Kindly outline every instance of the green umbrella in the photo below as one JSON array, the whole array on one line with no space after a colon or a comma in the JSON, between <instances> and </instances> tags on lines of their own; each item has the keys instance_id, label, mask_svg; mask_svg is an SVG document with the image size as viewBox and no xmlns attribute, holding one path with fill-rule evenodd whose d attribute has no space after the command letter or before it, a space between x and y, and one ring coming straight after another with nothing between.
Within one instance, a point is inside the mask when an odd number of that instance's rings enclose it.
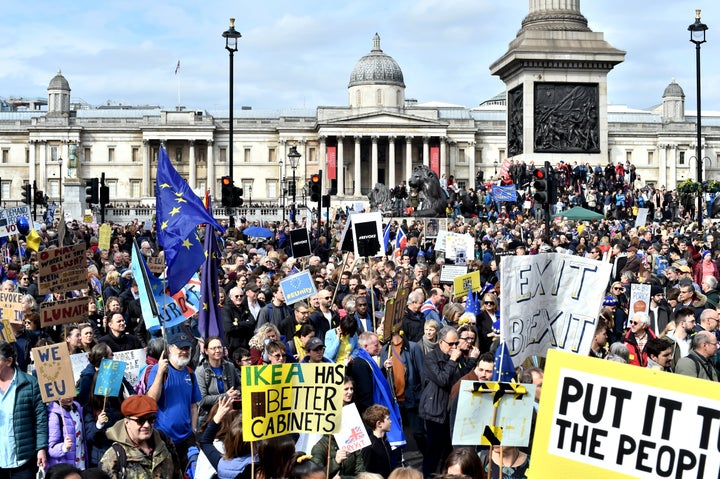
<instances>
[{"instance_id":1,"label":"green umbrella","mask_svg":"<svg viewBox=\"0 0 720 479\"><path fill-rule=\"evenodd\" d=\"M603 219L604 215L596 212L577 206L552 216L557 217L565 218L571 220L584 220Z\"/></svg>"}]
</instances>

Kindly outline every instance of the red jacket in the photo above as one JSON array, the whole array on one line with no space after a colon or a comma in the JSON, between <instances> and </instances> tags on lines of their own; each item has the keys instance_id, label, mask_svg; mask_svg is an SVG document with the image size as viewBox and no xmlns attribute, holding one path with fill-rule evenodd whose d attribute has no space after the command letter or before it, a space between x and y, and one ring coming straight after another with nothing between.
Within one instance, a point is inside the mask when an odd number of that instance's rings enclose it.
<instances>
[{"instance_id":1,"label":"red jacket","mask_svg":"<svg viewBox=\"0 0 720 479\"><path fill-rule=\"evenodd\" d=\"M629 329L624 336L624 342L629 352L629 363L637 366L646 367L648 362L647 354L644 350L640 351L633 332ZM655 333L649 328L646 329L648 339L657 337Z\"/></svg>"}]
</instances>

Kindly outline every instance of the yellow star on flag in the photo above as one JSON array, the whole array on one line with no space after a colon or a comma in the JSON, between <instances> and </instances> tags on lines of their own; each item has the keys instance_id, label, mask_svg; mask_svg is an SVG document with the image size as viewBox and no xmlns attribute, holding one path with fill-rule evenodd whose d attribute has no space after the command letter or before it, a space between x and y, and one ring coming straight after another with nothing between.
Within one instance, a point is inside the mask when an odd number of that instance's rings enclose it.
<instances>
[{"instance_id":1,"label":"yellow star on flag","mask_svg":"<svg viewBox=\"0 0 720 479\"><path fill-rule=\"evenodd\" d=\"M161 230L162 230L166 229L168 225L168 221L166 220L161 223Z\"/></svg>"},{"instance_id":2,"label":"yellow star on flag","mask_svg":"<svg viewBox=\"0 0 720 479\"><path fill-rule=\"evenodd\" d=\"M169 216L174 216L176 214L180 212L180 208L178 207L176 207L172 209L169 214L171 215Z\"/></svg>"},{"instance_id":3,"label":"yellow star on flag","mask_svg":"<svg viewBox=\"0 0 720 479\"><path fill-rule=\"evenodd\" d=\"M170 188L171 187L168 183L164 183L160 185L162 189L166 188Z\"/></svg>"},{"instance_id":4,"label":"yellow star on flag","mask_svg":"<svg viewBox=\"0 0 720 479\"><path fill-rule=\"evenodd\" d=\"M193 244L188 237L182 244L182 246L187 248L189 250L191 249Z\"/></svg>"}]
</instances>

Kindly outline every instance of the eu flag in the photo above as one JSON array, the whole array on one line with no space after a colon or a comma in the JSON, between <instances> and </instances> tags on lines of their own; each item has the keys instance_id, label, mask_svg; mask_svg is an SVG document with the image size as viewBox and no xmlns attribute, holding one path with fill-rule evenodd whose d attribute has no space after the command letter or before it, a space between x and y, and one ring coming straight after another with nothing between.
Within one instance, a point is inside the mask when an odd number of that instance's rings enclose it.
<instances>
[{"instance_id":1,"label":"eu flag","mask_svg":"<svg viewBox=\"0 0 720 479\"><path fill-rule=\"evenodd\" d=\"M168 288L172 296L182 289L188 281L199 269L204 259L204 251L197 233L197 226L202 223L209 224L224 234L224 230L204 207L202 201L192 190L171 164L165 148L160 147L156 180L156 229L159 243L164 249L167 268Z\"/></svg>"},{"instance_id":2,"label":"eu flag","mask_svg":"<svg viewBox=\"0 0 720 479\"><path fill-rule=\"evenodd\" d=\"M503 340L498 347L495 353L492 381L509 382L516 378L515 368L505 342Z\"/></svg>"},{"instance_id":3,"label":"eu flag","mask_svg":"<svg viewBox=\"0 0 720 479\"><path fill-rule=\"evenodd\" d=\"M474 314L476 317L480 315L481 311L481 299L480 294L472 291L468 293L466 304L465 311Z\"/></svg>"},{"instance_id":4,"label":"eu flag","mask_svg":"<svg viewBox=\"0 0 720 479\"><path fill-rule=\"evenodd\" d=\"M218 302L218 267L219 259L221 255L214 229L212 226L207 226L205 233L204 248L205 259L202 266L201 273L201 285L200 292L202 307L199 312L198 323L198 329L202 338L206 340L209 336L216 336L223 338L222 324Z\"/></svg>"}]
</instances>

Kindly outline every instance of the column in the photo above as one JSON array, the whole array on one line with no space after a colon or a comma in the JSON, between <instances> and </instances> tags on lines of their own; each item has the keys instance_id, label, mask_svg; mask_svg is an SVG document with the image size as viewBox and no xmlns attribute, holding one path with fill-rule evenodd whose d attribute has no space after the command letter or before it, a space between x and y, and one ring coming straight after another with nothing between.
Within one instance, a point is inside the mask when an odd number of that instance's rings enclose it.
<instances>
[{"instance_id":1,"label":"column","mask_svg":"<svg viewBox=\"0 0 720 479\"><path fill-rule=\"evenodd\" d=\"M439 172L440 170L440 175L447 174L447 137L439 137L440 145L440 165ZM451 174L453 174L455 170L451 166Z\"/></svg>"},{"instance_id":2,"label":"column","mask_svg":"<svg viewBox=\"0 0 720 479\"><path fill-rule=\"evenodd\" d=\"M667 145L663 144L657 144L658 152L658 169L659 167L658 181L656 185L658 189L662 186L665 186L667 183Z\"/></svg>"},{"instance_id":3,"label":"column","mask_svg":"<svg viewBox=\"0 0 720 479\"><path fill-rule=\"evenodd\" d=\"M375 185L378 181L378 136L374 134L371 138L372 147L371 148L371 180L370 189L374 188Z\"/></svg>"},{"instance_id":4,"label":"column","mask_svg":"<svg viewBox=\"0 0 720 479\"><path fill-rule=\"evenodd\" d=\"M323 185L325 185L324 191L321 191L321 194L325 194L328 189L329 184L328 175L326 147L326 137L321 135L318 139L320 144L318 161L319 167L323 169Z\"/></svg>"},{"instance_id":5,"label":"column","mask_svg":"<svg viewBox=\"0 0 720 479\"><path fill-rule=\"evenodd\" d=\"M396 186L396 174L395 170L396 166L395 161L396 152L395 148L395 144L396 136L391 136L387 138L389 143L388 160L388 187L392 189Z\"/></svg>"},{"instance_id":6,"label":"column","mask_svg":"<svg viewBox=\"0 0 720 479\"><path fill-rule=\"evenodd\" d=\"M207 187L210 192L211 197L215 198L216 179L215 178L215 167L213 151L213 146L214 140L210 138L207 142L207 151L206 156L207 172Z\"/></svg>"},{"instance_id":7,"label":"column","mask_svg":"<svg viewBox=\"0 0 720 479\"><path fill-rule=\"evenodd\" d=\"M412 137L407 135L406 140L405 163L405 171L404 173L405 177L405 181L409 181L409 180L412 175Z\"/></svg>"},{"instance_id":8,"label":"column","mask_svg":"<svg viewBox=\"0 0 720 479\"><path fill-rule=\"evenodd\" d=\"M468 162L469 178L469 183L473 189L477 188L476 182L475 153L475 141L468 142L468 147L465 151L465 157Z\"/></svg>"},{"instance_id":9,"label":"column","mask_svg":"<svg viewBox=\"0 0 720 479\"><path fill-rule=\"evenodd\" d=\"M40 158L38 170L39 175L38 180L38 184L44 191L48 192L47 175L47 141L41 139L40 152Z\"/></svg>"},{"instance_id":10,"label":"column","mask_svg":"<svg viewBox=\"0 0 720 479\"><path fill-rule=\"evenodd\" d=\"M196 189L197 169L195 155L195 140L189 140L189 185L191 189Z\"/></svg>"},{"instance_id":11,"label":"column","mask_svg":"<svg viewBox=\"0 0 720 479\"><path fill-rule=\"evenodd\" d=\"M424 135L423 140L423 148L422 155L423 165L430 167L429 166L429 137Z\"/></svg>"},{"instance_id":12,"label":"column","mask_svg":"<svg viewBox=\"0 0 720 479\"><path fill-rule=\"evenodd\" d=\"M337 195L342 196L345 194L344 187L344 136L337 136L337 154L336 165L337 191Z\"/></svg>"},{"instance_id":13,"label":"column","mask_svg":"<svg viewBox=\"0 0 720 479\"><path fill-rule=\"evenodd\" d=\"M676 188L677 180L677 144L669 144L670 151L668 161L669 166L670 164L670 169L668 177L668 183L666 186L667 190L671 190Z\"/></svg>"},{"instance_id":14,"label":"column","mask_svg":"<svg viewBox=\"0 0 720 479\"><path fill-rule=\"evenodd\" d=\"M29 149L28 153L29 157L29 172L28 181L32 186L36 180L36 140L29 140Z\"/></svg>"},{"instance_id":15,"label":"column","mask_svg":"<svg viewBox=\"0 0 720 479\"><path fill-rule=\"evenodd\" d=\"M150 157L151 156L150 149L150 144L149 140L143 140L142 172L142 193L144 197L151 197L151 188Z\"/></svg>"},{"instance_id":16,"label":"column","mask_svg":"<svg viewBox=\"0 0 720 479\"><path fill-rule=\"evenodd\" d=\"M361 196L361 155L361 136L354 136L355 143L354 154L354 188L353 195L357 197Z\"/></svg>"},{"instance_id":17,"label":"column","mask_svg":"<svg viewBox=\"0 0 720 479\"><path fill-rule=\"evenodd\" d=\"M59 179L61 188L67 175L66 173L69 162L69 140L64 139L66 140L62 140L62 144L61 148L60 157L62 160L59 165Z\"/></svg>"}]
</instances>

